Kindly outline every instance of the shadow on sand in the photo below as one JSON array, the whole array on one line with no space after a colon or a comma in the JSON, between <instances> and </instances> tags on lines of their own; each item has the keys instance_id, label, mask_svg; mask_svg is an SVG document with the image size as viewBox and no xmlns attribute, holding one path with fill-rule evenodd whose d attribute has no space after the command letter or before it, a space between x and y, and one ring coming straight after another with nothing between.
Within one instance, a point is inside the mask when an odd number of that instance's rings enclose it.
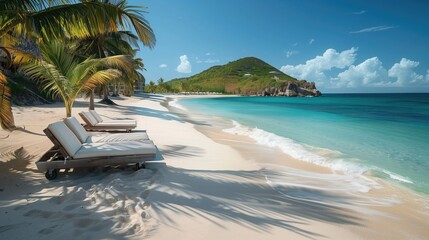
<instances>
[{"instance_id":1,"label":"shadow on sand","mask_svg":"<svg viewBox=\"0 0 429 240\"><path fill-rule=\"evenodd\" d=\"M308 238L324 237L320 234L305 230L310 221L318 221L330 224L349 225L360 225L360 219L354 216L355 214L349 210L336 206L337 202L346 201L346 199L337 199L340 197L331 195L327 192L301 187L282 187L281 191L286 194L280 194L267 184L264 179L267 174L273 176L278 173L266 170L260 171L211 171L182 169L169 167L162 163L155 163L151 166L162 174L163 181L157 184L151 191L148 199L158 219L165 224L174 227L181 224L169 216L171 212L189 217L202 217L214 224L226 230L224 222L231 222L256 231L268 233L273 227L277 227L289 230ZM179 155L194 154L179 151ZM313 197L310 199L303 196L307 195ZM315 195L319 201L313 201Z\"/></svg>"}]
</instances>

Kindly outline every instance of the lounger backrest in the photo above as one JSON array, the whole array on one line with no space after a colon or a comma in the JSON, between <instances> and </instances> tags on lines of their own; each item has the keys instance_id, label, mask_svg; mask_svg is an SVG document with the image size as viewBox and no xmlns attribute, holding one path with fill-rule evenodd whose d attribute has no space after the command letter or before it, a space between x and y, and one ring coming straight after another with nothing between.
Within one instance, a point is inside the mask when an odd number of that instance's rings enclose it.
<instances>
[{"instance_id":1,"label":"lounger backrest","mask_svg":"<svg viewBox=\"0 0 429 240\"><path fill-rule=\"evenodd\" d=\"M81 143L85 143L87 139L90 135L78 121L75 117L69 117L65 119L64 120L64 121L67 126L76 136L80 141Z\"/></svg>"},{"instance_id":2,"label":"lounger backrest","mask_svg":"<svg viewBox=\"0 0 429 240\"><path fill-rule=\"evenodd\" d=\"M48 125L48 128L50 131L64 148L67 152L69 156L73 157L77 151L81 148L82 144L73 132L68 128L64 122L60 121L61 122L56 122Z\"/></svg>"},{"instance_id":3,"label":"lounger backrest","mask_svg":"<svg viewBox=\"0 0 429 240\"><path fill-rule=\"evenodd\" d=\"M89 110L89 111L98 122L103 122L103 120L99 114L94 110Z\"/></svg>"},{"instance_id":4,"label":"lounger backrest","mask_svg":"<svg viewBox=\"0 0 429 240\"><path fill-rule=\"evenodd\" d=\"M88 112L83 111L82 113L89 123L93 126L95 126L98 122L93 116L93 115Z\"/></svg>"}]
</instances>

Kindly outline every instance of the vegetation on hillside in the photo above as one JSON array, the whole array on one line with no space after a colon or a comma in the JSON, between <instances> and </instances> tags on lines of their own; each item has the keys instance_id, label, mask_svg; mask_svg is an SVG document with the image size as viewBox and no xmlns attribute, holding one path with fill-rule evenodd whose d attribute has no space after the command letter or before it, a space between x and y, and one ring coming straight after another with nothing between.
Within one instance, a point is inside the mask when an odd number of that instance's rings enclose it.
<instances>
[{"instance_id":1,"label":"vegetation on hillside","mask_svg":"<svg viewBox=\"0 0 429 240\"><path fill-rule=\"evenodd\" d=\"M308 82L298 80L284 73L260 59L253 57L247 57L229 63L225 65L212 67L198 74L187 78L174 79L164 84L173 92L216 92L232 94L257 94L267 87L278 87L289 82L293 82L299 85L303 85Z\"/></svg>"}]
</instances>

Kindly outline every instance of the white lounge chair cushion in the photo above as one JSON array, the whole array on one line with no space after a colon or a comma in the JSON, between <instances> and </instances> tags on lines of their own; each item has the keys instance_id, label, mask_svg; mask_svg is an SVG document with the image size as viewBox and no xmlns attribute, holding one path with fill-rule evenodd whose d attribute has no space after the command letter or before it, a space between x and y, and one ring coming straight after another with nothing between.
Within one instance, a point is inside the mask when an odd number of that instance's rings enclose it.
<instances>
[{"instance_id":1,"label":"white lounge chair cushion","mask_svg":"<svg viewBox=\"0 0 429 240\"><path fill-rule=\"evenodd\" d=\"M75 117L70 117L65 119L64 120L65 124L68 126L77 137L80 141L81 143L85 143L90 135L78 121Z\"/></svg>"},{"instance_id":2,"label":"white lounge chair cushion","mask_svg":"<svg viewBox=\"0 0 429 240\"><path fill-rule=\"evenodd\" d=\"M56 122L48 125L48 128L51 132L64 148L71 157L73 157L77 151L81 148L82 144L73 132L68 128L64 122L60 121L61 122Z\"/></svg>"},{"instance_id":3,"label":"white lounge chair cushion","mask_svg":"<svg viewBox=\"0 0 429 240\"><path fill-rule=\"evenodd\" d=\"M146 132L134 132L130 133L112 133L114 134L108 133L99 133L93 134L88 137L86 141L87 143L96 142L112 142L133 141L142 141L149 140L149 138Z\"/></svg>"},{"instance_id":4,"label":"white lounge chair cushion","mask_svg":"<svg viewBox=\"0 0 429 240\"><path fill-rule=\"evenodd\" d=\"M89 111L98 122L103 122L103 120L99 114L94 110L89 110Z\"/></svg>"},{"instance_id":5,"label":"white lounge chair cushion","mask_svg":"<svg viewBox=\"0 0 429 240\"><path fill-rule=\"evenodd\" d=\"M83 111L82 113L89 123L93 126L95 126L98 122L93 116L93 115L88 112Z\"/></svg>"},{"instance_id":6,"label":"white lounge chair cushion","mask_svg":"<svg viewBox=\"0 0 429 240\"><path fill-rule=\"evenodd\" d=\"M74 156L74 160L75 159L94 157L103 157L116 156L137 155L156 154L157 149L156 148L152 141L140 142L142 141L126 141L122 142L113 142L91 143L86 143L82 144L82 147L78 150Z\"/></svg>"}]
</instances>

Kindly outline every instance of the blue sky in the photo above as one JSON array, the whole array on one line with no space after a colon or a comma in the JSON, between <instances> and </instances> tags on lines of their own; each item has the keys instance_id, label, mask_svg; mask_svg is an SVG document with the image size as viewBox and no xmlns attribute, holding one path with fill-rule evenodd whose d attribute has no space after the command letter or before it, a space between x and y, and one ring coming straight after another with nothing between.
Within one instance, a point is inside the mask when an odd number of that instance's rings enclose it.
<instances>
[{"instance_id":1,"label":"blue sky","mask_svg":"<svg viewBox=\"0 0 429 240\"><path fill-rule=\"evenodd\" d=\"M391 0L387 1L343 0L232 0L131 0L128 5L145 5L148 13L144 15L151 25L157 38L157 45L152 50L142 47L138 54L143 60L147 71L143 71L147 81L156 81L161 77L168 81L174 78L191 76L215 65L220 65L246 56L255 56L294 77L316 82L316 86L323 92L429 92L429 17L425 14L429 13L429 1L419 0Z\"/></svg>"}]
</instances>

